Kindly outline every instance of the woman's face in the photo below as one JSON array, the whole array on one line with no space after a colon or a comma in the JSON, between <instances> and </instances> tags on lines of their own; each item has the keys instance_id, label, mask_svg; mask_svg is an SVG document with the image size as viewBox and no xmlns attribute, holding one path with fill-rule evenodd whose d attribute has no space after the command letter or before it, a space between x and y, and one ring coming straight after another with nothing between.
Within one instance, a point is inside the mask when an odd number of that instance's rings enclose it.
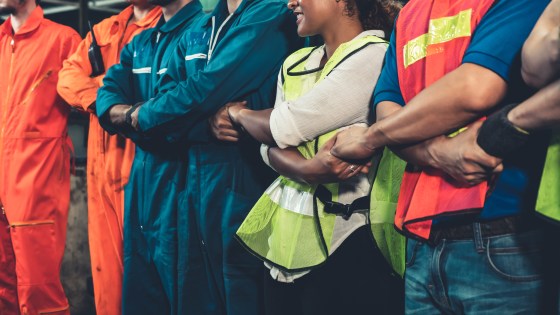
<instances>
[{"instance_id":1,"label":"woman's face","mask_svg":"<svg viewBox=\"0 0 560 315\"><path fill-rule=\"evenodd\" d=\"M297 24L298 26L297 31L300 36L310 36L320 34L328 27L329 23L336 20L341 14L341 9L344 4L344 1L328 0L288 0L288 7L293 11L297 18Z\"/></svg>"}]
</instances>

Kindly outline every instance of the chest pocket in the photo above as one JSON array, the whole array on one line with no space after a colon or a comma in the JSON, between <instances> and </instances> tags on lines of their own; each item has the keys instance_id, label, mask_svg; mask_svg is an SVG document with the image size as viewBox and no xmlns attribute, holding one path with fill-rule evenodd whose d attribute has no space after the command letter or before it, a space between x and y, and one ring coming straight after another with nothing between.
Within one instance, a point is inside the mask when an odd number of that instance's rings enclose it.
<instances>
[{"instance_id":1,"label":"chest pocket","mask_svg":"<svg viewBox=\"0 0 560 315\"><path fill-rule=\"evenodd\" d=\"M184 55L184 60L187 73L192 73L196 71L204 68L207 63L209 45L210 37L210 32L190 32L186 34L186 44L187 49Z\"/></svg>"}]
</instances>

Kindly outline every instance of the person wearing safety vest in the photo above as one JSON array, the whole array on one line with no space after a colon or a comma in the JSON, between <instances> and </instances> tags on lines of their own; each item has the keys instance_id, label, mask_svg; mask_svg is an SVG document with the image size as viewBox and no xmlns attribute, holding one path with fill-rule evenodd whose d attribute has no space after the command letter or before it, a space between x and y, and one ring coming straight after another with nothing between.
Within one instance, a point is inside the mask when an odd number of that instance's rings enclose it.
<instances>
[{"instance_id":1,"label":"person wearing safety vest","mask_svg":"<svg viewBox=\"0 0 560 315\"><path fill-rule=\"evenodd\" d=\"M160 0L149 2L161 7L162 15L154 28L148 29L135 36L130 43L123 48L120 57L120 62L109 69L98 92L96 103L96 110L101 126L111 134L120 133L136 142L135 153L128 183L125 188L124 225L124 273L122 291L122 314L178 314L177 282L179 275L177 269L177 200L179 191L184 187L184 147L167 145L163 143L147 143L140 141L129 133L129 129L123 127L125 121L114 120L115 112L130 107L122 104L134 104L148 100L156 95L163 75L169 66L169 62L176 46L184 32L203 16L201 3L197 0Z\"/></svg>"},{"instance_id":2,"label":"person wearing safety vest","mask_svg":"<svg viewBox=\"0 0 560 315\"><path fill-rule=\"evenodd\" d=\"M298 35L303 37L320 34L326 45L301 49L288 57L284 62L279 75L275 109L250 110L243 101L225 105L225 121L219 114L212 123L214 134L220 140L235 142L242 141L240 127L263 144L263 160L281 175L262 195L237 231L237 237L249 251L264 261L266 268L264 296L266 314L358 314L368 310L381 314L394 314L402 304L402 291L390 290L399 287L398 279L390 276L391 268L375 245L368 222L372 174L362 165L343 162L330 156L332 137L338 129L355 124L367 124L371 97L382 66L387 44L383 37L385 31L389 32L399 7L379 1L292 0L287 4L297 17Z\"/></svg>"},{"instance_id":3,"label":"person wearing safety vest","mask_svg":"<svg viewBox=\"0 0 560 315\"><path fill-rule=\"evenodd\" d=\"M301 45L294 28L293 18L282 0L220 0L213 12L185 32L163 77L158 96L120 115L130 117L130 126L137 129L142 141L154 143L170 143L175 148L187 148L187 169L183 174L187 186L179 196L178 230L179 266L179 313L187 314L261 314L262 266L258 259L246 252L234 238L235 232L252 205L272 180L272 176L258 157L257 143L249 141L238 145L218 142L209 133L208 118L214 115L218 109L228 102L247 98L255 106L272 103L276 75L283 59Z\"/></svg>"},{"instance_id":4,"label":"person wearing safety vest","mask_svg":"<svg viewBox=\"0 0 560 315\"><path fill-rule=\"evenodd\" d=\"M35 0L0 0L0 15L10 15L0 28L0 106L0 314L5 315L28 314L69 314L69 304L60 281L60 269L64 252L70 196L70 163L72 144L67 132L67 120L70 109L57 93L56 88L58 74L64 60L74 52L81 37L72 29L44 18L42 9Z\"/></svg>"},{"instance_id":5,"label":"person wearing safety vest","mask_svg":"<svg viewBox=\"0 0 560 315\"><path fill-rule=\"evenodd\" d=\"M532 214L546 147L544 139L534 139L515 156L500 163L499 159L487 155L481 148L469 150L457 144L465 138L477 134L481 124L479 120L487 113L528 97L532 91L524 85L520 71L519 50L548 1L439 0L425 1L412 0L403 9L398 18L374 97L378 122L367 128L352 128L338 134L332 152L335 156L345 159L367 158L387 144L409 163L402 182L394 225L409 237L407 251L407 268L405 274L405 308L407 314L445 313L456 314L475 314L486 312L506 314L514 312L533 313L542 308L543 286L543 234ZM474 166L468 162L476 158L483 160L483 166ZM511 247L524 249L510 252ZM504 169L498 177L492 175Z\"/></svg>"},{"instance_id":6,"label":"person wearing safety vest","mask_svg":"<svg viewBox=\"0 0 560 315\"><path fill-rule=\"evenodd\" d=\"M535 95L519 104L513 104L495 113L486 120L482 126L476 140L468 139L462 145L480 146L487 153L500 158L507 159L518 154L520 149L530 140L532 135L550 140L540 183L535 207L539 217L544 218L547 224L543 224L543 228L546 234L545 240L547 273L545 279L551 284L544 294L550 300L542 314L556 314L560 303L559 294L560 272L557 267L560 262L557 243L560 233L558 226L560 222L560 106L560 82L559 78L560 70L560 56L556 53L559 49L560 35L558 31L560 24L560 0L553 0L545 10L522 48L522 74L526 83L540 90ZM551 137L546 133L547 129L553 133ZM474 159L471 163L479 163Z\"/></svg>"},{"instance_id":7,"label":"person wearing safety vest","mask_svg":"<svg viewBox=\"0 0 560 315\"><path fill-rule=\"evenodd\" d=\"M127 183L134 154L134 143L118 135L110 135L102 129L95 114L95 100L106 69L118 62L121 50L134 36L144 30L155 26L161 14L161 9L148 4L147 0L132 0L131 5L118 14L104 20L97 24L80 44L76 52L65 61L59 75L57 89L62 98L74 107L91 114L89 123L87 165L88 209L88 232L96 310L97 315L117 315L121 313L122 305L123 251L123 239L124 187ZM92 46L99 45L99 55L90 58ZM95 62L100 62L103 67L100 72ZM93 43L92 32L96 42Z\"/></svg>"}]
</instances>

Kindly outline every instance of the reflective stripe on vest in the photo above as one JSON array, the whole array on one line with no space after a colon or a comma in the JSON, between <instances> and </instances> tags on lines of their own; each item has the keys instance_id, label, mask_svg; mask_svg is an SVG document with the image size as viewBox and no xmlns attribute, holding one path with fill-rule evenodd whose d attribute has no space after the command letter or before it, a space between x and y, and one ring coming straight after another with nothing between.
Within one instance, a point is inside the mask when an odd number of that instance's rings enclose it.
<instances>
[{"instance_id":1,"label":"reflective stripe on vest","mask_svg":"<svg viewBox=\"0 0 560 315\"><path fill-rule=\"evenodd\" d=\"M540 186L536 206L537 212L550 219L560 222L560 133L555 133L552 138L547 154Z\"/></svg>"},{"instance_id":2,"label":"reflective stripe on vest","mask_svg":"<svg viewBox=\"0 0 560 315\"><path fill-rule=\"evenodd\" d=\"M323 204L313 196L317 185L300 184L284 177L280 176L267 190L257 202L237 231L237 237L249 250L262 259L282 270L289 271L308 270L323 263L331 252L330 245L334 242L333 237L336 215L323 212ZM286 100L296 100L310 90L342 62L357 51L371 44L386 43L383 39L373 36L365 36L340 45L322 69L306 70L304 64L315 48L305 48L296 52L288 57L284 63L282 70L284 95ZM338 131L334 130L311 141L298 146L298 150L305 158L310 159L315 155L315 146L320 147ZM331 192L334 201L338 201L338 184L323 185Z\"/></svg>"},{"instance_id":3,"label":"reflective stripe on vest","mask_svg":"<svg viewBox=\"0 0 560 315\"><path fill-rule=\"evenodd\" d=\"M471 41L471 36L482 18L493 4L495 0L433 1L410 1L401 12L397 21L396 36L398 78L403 98L407 103L423 90L442 77L460 66L464 55ZM480 211L483 207L488 189L488 182L471 187L456 187L442 171L434 170L427 172L409 165L403 177L395 221L397 228L418 238L429 239L433 217L460 212Z\"/></svg>"}]
</instances>

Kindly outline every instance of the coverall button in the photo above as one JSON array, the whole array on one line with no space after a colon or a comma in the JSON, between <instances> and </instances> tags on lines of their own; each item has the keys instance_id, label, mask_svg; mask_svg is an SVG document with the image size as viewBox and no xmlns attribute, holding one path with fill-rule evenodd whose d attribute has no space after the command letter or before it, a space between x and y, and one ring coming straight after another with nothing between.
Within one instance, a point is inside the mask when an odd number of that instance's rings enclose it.
<instances>
[{"instance_id":1,"label":"coverall button","mask_svg":"<svg viewBox=\"0 0 560 315\"><path fill-rule=\"evenodd\" d=\"M143 231L143 226L141 225L139 226L141 231Z\"/></svg>"},{"instance_id":2,"label":"coverall button","mask_svg":"<svg viewBox=\"0 0 560 315\"><path fill-rule=\"evenodd\" d=\"M170 142L174 142L175 141L175 137L173 136L167 136L167 141Z\"/></svg>"}]
</instances>

